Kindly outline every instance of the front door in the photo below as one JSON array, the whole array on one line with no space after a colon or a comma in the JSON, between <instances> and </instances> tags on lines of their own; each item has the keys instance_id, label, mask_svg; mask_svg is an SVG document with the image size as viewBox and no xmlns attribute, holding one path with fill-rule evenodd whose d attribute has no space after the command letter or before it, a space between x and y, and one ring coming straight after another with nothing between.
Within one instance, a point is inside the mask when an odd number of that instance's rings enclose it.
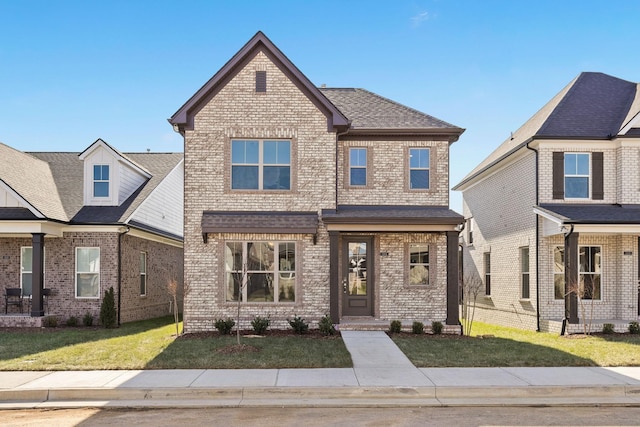
<instances>
[{"instance_id":1,"label":"front door","mask_svg":"<svg viewBox=\"0 0 640 427\"><path fill-rule=\"evenodd\" d=\"M373 259L370 255L372 248L372 238L352 238L351 237L343 239L342 276L342 316L373 316L373 286L372 263Z\"/></svg>"}]
</instances>

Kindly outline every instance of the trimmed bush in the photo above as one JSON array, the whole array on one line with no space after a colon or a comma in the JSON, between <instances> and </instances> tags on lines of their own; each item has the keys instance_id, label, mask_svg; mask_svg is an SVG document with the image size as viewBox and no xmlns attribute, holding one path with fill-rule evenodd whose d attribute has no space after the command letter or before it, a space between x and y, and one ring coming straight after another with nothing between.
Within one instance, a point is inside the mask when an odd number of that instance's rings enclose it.
<instances>
[{"instance_id":1,"label":"trimmed bush","mask_svg":"<svg viewBox=\"0 0 640 427\"><path fill-rule=\"evenodd\" d=\"M235 324L235 320L229 318L225 320L223 319L217 319L214 324L215 328L223 335L230 335L233 328Z\"/></svg>"},{"instance_id":2,"label":"trimmed bush","mask_svg":"<svg viewBox=\"0 0 640 427\"><path fill-rule=\"evenodd\" d=\"M93 325L94 318L93 315L89 312L87 312L83 317L82 321L84 326L89 327Z\"/></svg>"},{"instance_id":3,"label":"trimmed bush","mask_svg":"<svg viewBox=\"0 0 640 427\"><path fill-rule=\"evenodd\" d=\"M437 321L433 321L431 326L432 328L432 333L436 335L442 334L444 328L442 322Z\"/></svg>"},{"instance_id":4,"label":"trimmed bush","mask_svg":"<svg viewBox=\"0 0 640 427\"><path fill-rule=\"evenodd\" d=\"M270 319L267 317L262 317L258 316L252 320L251 323L253 330L256 334L261 335L265 333L270 324Z\"/></svg>"},{"instance_id":5,"label":"trimmed bush","mask_svg":"<svg viewBox=\"0 0 640 427\"><path fill-rule=\"evenodd\" d=\"M614 326L613 324L609 323L604 323L603 326L602 333L605 334L613 334L615 333Z\"/></svg>"},{"instance_id":6,"label":"trimmed bush","mask_svg":"<svg viewBox=\"0 0 640 427\"><path fill-rule=\"evenodd\" d=\"M100 324L105 328L115 328L117 325L117 316L115 304L115 300L113 287L110 287L109 290L105 291L105 295L102 302L100 310L100 318L99 316Z\"/></svg>"},{"instance_id":7,"label":"trimmed bush","mask_svg":"<svg viewBox=\"0 0 640 427\"><path fill-rule=\"evenodd\" d=\"M48 317L44 317L42 321L42 325L47 328L55 328L58 326L58 322L57 317L53 316L46 316Z\"/></svg>"},{"instance_id":8,"label":"trimmed bush","mask_svg":"<svg viewBox=\"0 0 640 427\"><path fill-rule=\"evenodd\" d=\"M391 333L400 333L402 328L402 324L401 321L397 320L394 320L390 322L390 326L389 331Z\"/></svg>"},{"instance_id":9,"label":"trimmed bush","mask_svg":"<svg viewBox=\"0 0 640 427\"><path fill-rule=\"evenodd\" d=\"M321 319L319 322L319 329L322 334L322 335L327 336L336 334L336 330L329 315L325 314Z\"/></svg>"},{"instance_id":10,"label":"trimmed bush","mask_svg":"<svg viewBox=\"0 0 640 427\"><path fill-rule=\"evenodd\" d=\"M287 319L288 322L296 334L303 334L307 332L309 327L309 324L303 319L299 316L295 315L293 319Z\"/></svg>"},{"instance_id":11,"label":"trimmed bush","mask_svg":"<svg viewBox=\"0 0 640 427\"><path fill-rule=\"evenodd\" d=\"M424 325L422 322L414 321L412 325L412 333L415 334L423 334L424 332Z\"/></svg>"},{"instance_id":12,"label":"trimmed bush","mask_svg":"<svg viewBox=\"0 0 640 427\"><path fill-rule=\"evenodd\" d=\"M628 330L630 334L640 334L640 324L636 321L631 321L629 324Z\"/></svg>"},{"instance_id":13,"label":"trimmed bush","mask_svg":"<svg viewBox=\"0 0 640 427\"><path fill-rule=\"evenodd\" d=\"M66 326L70 327L74 327L78 326L79 322L78 323L78 318L74 316L72 316L68 318L66 322Z\"/></svg>"}]
</instances>

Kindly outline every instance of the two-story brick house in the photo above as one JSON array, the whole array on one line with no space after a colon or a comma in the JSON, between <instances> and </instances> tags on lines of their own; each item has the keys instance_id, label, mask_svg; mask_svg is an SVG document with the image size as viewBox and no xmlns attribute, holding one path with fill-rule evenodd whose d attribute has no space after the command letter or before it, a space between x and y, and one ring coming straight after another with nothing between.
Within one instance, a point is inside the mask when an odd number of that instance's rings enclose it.
<instances>
[{"instance_id":1,"label":"two-story brick house","mask_svg":"<svg viewBox=\"0 0 640 427\"><path fill-rule=\"evenodd\" d=\"M170 311L170 296L167 290L168 282L173 279L182 283L183 175L183 153L122 153L99 138L82 152L22 152L0 142L0 290L2 309L0 326L40 326L44 315L55 316L61 323L73 316L79 319L89 312L97 320L105 291L113 286L119 323L167 315ZM15 305L7 305L6 288L17 290Z\"/></svg>"},{"instance_id":2,"label":"two-story brick house","mask_svg":"<svg viewBox=\"0 0 640 427\"><path fill-rule=\"evenodd\" d=\"M453 189L462 191L466 229L463 246L465 275L475 274L484 280L485 289L478 301L477 319L531 329L560 330L563 319L570 332L582 331L585 321L598 331L604 322L614 323L619 331L625 330L629 321L637 320L639 315L640 189L640 98L637 84L600 73L582 73L514 133Z\"/></svg>"},{"instance_id":3,"label":"two-story brick house","mask_svg":"<svg viewBox=\"0 0 640 427\"><path fill-rule=\"evenodd\" d=\"M327 313L336 324L348 317L446 322L450 330L458 331L457 271L458 229L464 218L448 208L449 147L464 130L362 89L332 89L315 87L263 33L259 32L170 118L170 122L185 138L185 282L188 288L185 305L185 331L212 330L214 318L235 317L238 299L242 300L241 328L250 328L249 322L256 316L270 316L273 328L287 328L286 319L298 315L313 323Z\"/></svg>"}]
</instances>

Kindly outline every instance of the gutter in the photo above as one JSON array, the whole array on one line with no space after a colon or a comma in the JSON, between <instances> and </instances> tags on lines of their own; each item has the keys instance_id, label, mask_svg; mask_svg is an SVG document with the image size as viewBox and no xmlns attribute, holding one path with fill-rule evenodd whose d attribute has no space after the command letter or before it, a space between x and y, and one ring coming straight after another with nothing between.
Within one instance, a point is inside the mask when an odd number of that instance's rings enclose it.
<instances>
[{"instance_id":1,"label":"gutter","mask_svg":"<svg viewBox=\"0 0 640 427\"><path fill-rule=\"evenodd\" d=\"M540 312L539 308L540 290L540 270L539 259L540 245L539 220L538 215L535 215L536 250L536 258L535 256L536 264L536 312L537 332L541 332L540 323ZM529 146L529 143L533 140L527 140L525 147L535 153L535 192L536 196L535 205L539 206L539 151Z\"/></svg>"},{"instance_id":2,"label":"gutter","mask_svg":"<svg viewBox=\"0 0 640 427\"><path fill-rule=\"evenodd\" d=\"M120 326L121 324L121 301L122 279L122 253L121 249L122 237L130 231L130 227L124 226L122 230L118 234L118 270L117 285L118 289L117 312L117 325Z\"/></svg>"}]
</instances>

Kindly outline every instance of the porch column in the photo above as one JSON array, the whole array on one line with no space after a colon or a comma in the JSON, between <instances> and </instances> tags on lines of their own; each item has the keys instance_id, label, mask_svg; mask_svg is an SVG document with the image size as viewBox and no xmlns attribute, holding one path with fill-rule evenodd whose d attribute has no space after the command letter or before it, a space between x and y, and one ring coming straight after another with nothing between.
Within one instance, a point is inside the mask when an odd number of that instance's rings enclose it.
<instances>
[{"instance_id":1,"label":"porch column","mask_svg":"<svg viewBox=\"0 0 640 427\"><path fill-rule=\"evenodd\" d=\"M339 323L339 300L341 293L339 274L339 231L329 231L329 267L330 315L332 322L335 324Z\"/></svg>"},{"instance_id":2,"label":"porch column","mask_svg":"<svg viewBox=\"0 0 640 427\"><path fill-rule=\"evenodd\" d=\"M32 289L31 312L31 317L39 317L44 316L43 303L44 271L44 238L45 234L41 233L32 233Z\"/></svg>"},{"instance_id":3,"label":"porch column","mask_svg":"<svg viewBox=\"0 0 640 427\"><path fill-rule=\"evenodd\" d=\"M446 325L459 325L459 264L458 266L459 258L458 249L459 233L456 231L446 231L447 239L447 312Z\"/></svg>"},{"instance_id":4,"label":"porch column","mask_svg":"<svg viewBox=\"0 0 640 427\"><path fill-rule=\"evenodd\" d=\"M565 268L565 317L570 324L579 324L578 309L578 300L576 292L579 282L578 272L579 268L579 260L578 245L579 233L572 232L565 236L564 246L565 252L564 256Z\"/></svg>"}]
</instances>

